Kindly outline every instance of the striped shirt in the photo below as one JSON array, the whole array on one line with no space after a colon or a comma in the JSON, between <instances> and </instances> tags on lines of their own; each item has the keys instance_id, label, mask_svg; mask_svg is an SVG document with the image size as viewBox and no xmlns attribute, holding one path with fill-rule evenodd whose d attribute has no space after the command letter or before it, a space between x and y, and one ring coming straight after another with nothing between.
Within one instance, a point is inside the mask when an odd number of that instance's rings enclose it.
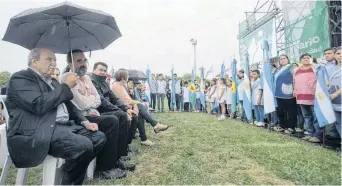
<instances>
[{"instance_id":1,"label":"striped shirt","mask_svg":"<svg viewBox=\"0 0 342 186\"><path fill-rule=\"evenodd\" d=\"M297 103L297 104L310 105L314 105L315 94L316 80L316 75L313 69L311 68L306 69L300 68L295 72L294 79L294 91L296 95Z\"/></svg>"}]
</instances>

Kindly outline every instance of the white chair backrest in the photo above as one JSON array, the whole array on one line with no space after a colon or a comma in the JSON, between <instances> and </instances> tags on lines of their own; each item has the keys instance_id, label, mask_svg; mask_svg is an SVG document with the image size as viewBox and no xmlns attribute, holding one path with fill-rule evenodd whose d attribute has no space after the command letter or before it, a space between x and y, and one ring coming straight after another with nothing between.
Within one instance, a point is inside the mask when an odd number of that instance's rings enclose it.
<instances>
[{"instance_id":1,"label":"white chair backrest","mask_svg":"<svg viewBox=\"0 0 342 186\"><path fill-rule=\"evenodd\" d=\"M7 95L1 95L0 98L0 100L3 105L3 111L6 122L6 127L7 127L9 120L9 116L7 108L5 104L6 96Z\"/></svg>"}]
</instances>

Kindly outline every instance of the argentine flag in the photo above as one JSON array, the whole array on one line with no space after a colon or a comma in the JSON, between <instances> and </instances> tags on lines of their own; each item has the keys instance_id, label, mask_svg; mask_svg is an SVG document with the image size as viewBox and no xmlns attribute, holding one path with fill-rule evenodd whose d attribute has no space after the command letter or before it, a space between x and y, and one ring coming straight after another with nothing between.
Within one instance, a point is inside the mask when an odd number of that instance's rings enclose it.
<instances>
[{"instance_id":1,"label":"argentine flag","mask_svg":"<svg viewBox=\"0 0 342 186\"><path fill-rule=\"evenodd\" d=\"M252 114L252 108L251 89L250 85L252 84L250 83L249 58L247 52L244 57L244 78L245 76L243 83L244 83L243 92L243 106L246 116L246 118L250 121L254 120L253 119Z\"/></svg>"},{"instance_id":2,"label":"argentine flag","mask_svg":"<svg viewBox=\"0 0 342 186\"><path fill-rule=\"evenodd\" d=\"M232 103L231 107L232 113L233 113L237 111L238 98L237 95L238 97L237 90L237 78L236 80L237 71L236 66L237 62L234 58L231 64L232 83Z\"/></svg>"},{"instance_id":3,"label":"argentine flag","mask_svg":"<svg viewBox=\"0 0 342 186\"><path fill-rule=\"evenodd\" d=\"M225 78L225 68L224 61L221 66L220 78Z\"/></svg>"},{"instance_id":4,"label":"argentine flag","mask_svg":"<svg viewBox=\"0 0 342 186\"><path fill-rule=\"evenodd\" d=\"M172 111L173 110L176 104L175 88L175 81L174 76L173 69L172 67L171 74L171 84L172 88L171 89L171 101L170 105Z\"/></svg>"},{"instance_id":5,"label":"argentine flag","mask_svg":"<svg viewBox=\"0 0 342 186\"><path fill-rule=\"evenodd\" d=\"M264 60L262 82L263 80L263 98L266 99L264 98L268 99L264 101L264 110L265 114L267 114L275 111L276 105L275 97L273 92L274 88L273 89L272 75L270 61L270 56L269 45L267 40L264 40L263 43L263 54Z\"/></svg>"},{"instance_id":6,"label":"argentine flag","mask_svg":"<svg viewBox=\"0 0 342 186\"><path fill-rule=\"evenodd\" d=\"M147 76L145 84L146 85L145 96L147 100L149 103L149 105L151 105L151 101L150 94L151 96L150 91L150 86L151 74L151 70L150 72L149 68L147 68L146 73L146 78Z\"/></svg>"},{"instance_id":7,"label":"argentine flag","mask_svg":"<svg viewBox=\"0 0 342 186\"><path fill-rule=\"evenodd\" d=\"M205 100L205 96L204 92L205 86L204 73L204 69L202 66L201 70L201 74L199 75L201 75L200 79L201 77L200 90L200 100L202 107L203 105L204 111L205 109L205 105L206 107Z\"/></svg>"},{"instance_id":8,"label":"argentine flag","mask_svg":"<svg viewBox=\"0 0 342 186\"><path fill-rule=\"evenodd\" d=\"M336 122L336 119L330 98L330 94L328 92L328 82L329 82L328 78L328 74L326 69L323 65L319 65L317 68L316 76L317 80L315 94L314 111L320 127L324 127L325 126L333 123Z\"/></svg>"}]
</instances>

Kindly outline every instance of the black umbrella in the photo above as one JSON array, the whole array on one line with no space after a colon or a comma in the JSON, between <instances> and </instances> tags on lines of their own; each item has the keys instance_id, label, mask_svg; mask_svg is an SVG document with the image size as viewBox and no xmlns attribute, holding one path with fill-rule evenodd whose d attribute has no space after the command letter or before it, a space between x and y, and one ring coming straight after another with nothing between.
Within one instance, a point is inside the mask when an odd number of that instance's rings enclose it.
<instances>
[{"instance_id":1,"label":"black umbrella","mask_svg":"<svg viewBox=\"0 0 342 186\"><path fill-rule=\"evenodd\" d=\"M128 70L129 79L135 81L146 80L147 78L145 74L141 71L135 70Z\"/></svg>"},{"instance_id":2,"label":"black umbrella","mask_svg":"<svg viewBox=\"0 0 342 186\"><path fill-rule=\"evenodd\" d=\"M65 54L74 49L80 49L84 51L92 51L105 48L114 41L121 36L121 34L114 18L114 17L102 11L82 7L68 2L64 2L59 4L47 7L29 9L20 13L12 18L11 19L4 37L3 40L22 46L30 50L34 48L48 48L57 53Z\"/></svg>"}]
</instances>

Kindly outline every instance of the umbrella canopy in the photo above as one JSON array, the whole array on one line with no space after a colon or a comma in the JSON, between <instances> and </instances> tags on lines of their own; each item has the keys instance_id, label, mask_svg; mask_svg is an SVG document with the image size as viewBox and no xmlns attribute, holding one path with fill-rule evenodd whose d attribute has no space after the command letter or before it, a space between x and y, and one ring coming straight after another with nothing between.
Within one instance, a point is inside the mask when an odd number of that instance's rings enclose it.
<instances>
[{"instance_id":1,"label":"umbrella canopy","mask_svg":"<svg viewBox=\"0 0 342 186\"><path fill-rule=\"evenodd\" d=\"M134 81L145 80L147 79L146 75L141 71L135 70L128 70L129 79Z\"/></svg>"},{"instance_id":2,"label":"umbrella canopy","mask_svg":"<svg viewBox=\"0 0 342 186\"><path fill-rule=\"evenodd\" d=\"M80 49L86 52L105 48L114 41L121 36L121 34L114 18L114 17L102 11L85 8L68 2L65 2L52 6L41 8L28 9L11 18L11 19L4 37L2 40L17 44L30 50L34 48L48 48L57 53L65 54L73 49Z\"/></svg>"}]
</instances>

